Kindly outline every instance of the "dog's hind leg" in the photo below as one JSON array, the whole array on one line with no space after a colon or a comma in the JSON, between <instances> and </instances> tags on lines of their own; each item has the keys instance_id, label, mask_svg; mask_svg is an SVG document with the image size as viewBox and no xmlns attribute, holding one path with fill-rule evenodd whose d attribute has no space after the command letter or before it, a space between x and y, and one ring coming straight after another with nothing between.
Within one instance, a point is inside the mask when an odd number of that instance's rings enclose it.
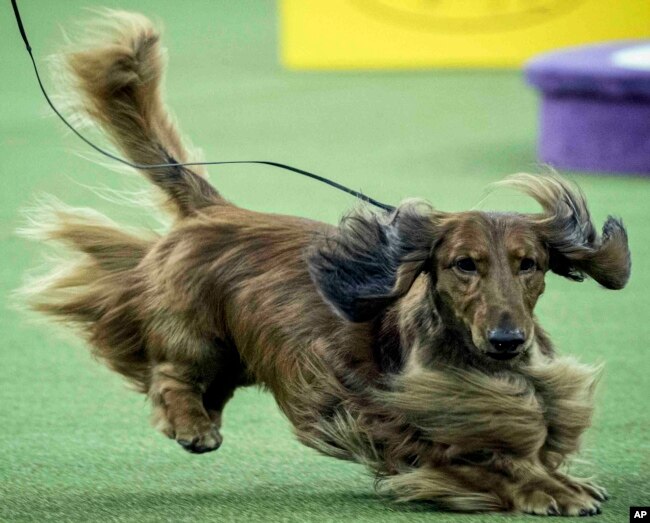
<instances>
[{"instance_id":1,"label":"dog's hind leg","mask_svg":"<svg viewBox=\"0 0 650 523\"><path fill-rule=\"evenodd\" d=\"M169 358L175 353L169 352L166 360L156 363L152 370L149 394L154 410L154 424L166 435L175 440L188 451L194 453L203 453L218 449L223 439L220 432L222 411L226 403L232 396L237 386L245 384L243 368L235 350L215 342L205 357L192 361Z\"/></svg>"},{"instance_id":2,"label":"dog's hind leg","mask_svg":"<svg viewBox=\"0 0 650 523\"><path fill-rule=\"evenodd\" d=\"M216 426L220 429L222 422L222 415L224 407L233 395L236 388L238 387L252 384L253 382L249 377L236 349L220 341L217 344L220 350L217 355L217 363L215 367L216 373L212 376L207 389L203 396L204 405L211 419Z\"/></svg>"},{"instance_id":3,"label":"dog's hind leg","mask_svg":"<svg viewBox=\"0 0 650 523\"><path fill-rule=\"evenodd\" d=\"M169 437L175 440L188 451L195 453L203 453L218 449L222 442L222 437L219 431L219 425L211 418L203 402L203 395L207 388L205 380L198 377L195 365L169 361L156 364L152 371L152 375L149 394L154 410L154 423L159 430Z\"/></svg>"}]
</instances>

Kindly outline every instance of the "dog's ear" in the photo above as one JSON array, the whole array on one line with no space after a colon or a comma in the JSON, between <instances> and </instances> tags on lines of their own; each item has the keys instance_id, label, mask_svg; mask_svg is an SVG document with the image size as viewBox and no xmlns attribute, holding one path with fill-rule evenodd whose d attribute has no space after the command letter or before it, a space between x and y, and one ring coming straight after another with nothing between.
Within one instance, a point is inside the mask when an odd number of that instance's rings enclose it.
<instances>
[{"instance_id":1,"label":"dog's ear","mask_svg":"<svg viewBox=\"0 0 650 523\"><path fill-rule=\"evenodd\" d=\"M352 322L364 322L372 319L388 306L407 293L415 279L426 267L435 238L437 214L427 205L420 202L407 202L391 213L375 214L363 209L355 211L342 219L334 235L325 238L314 246L307 257L310 274L320 293L340 315Z\"/></svg>"},{"instance_id":2,"label":"dog's ear","mask_svg":"<svg viewBox=\"0 0 650 523\"><path fill-rule=\"evenodd\" d=\"M591 220L584 194L576 187L556 175L536 176L520 173L505 182L522 190L537 200L543 208L544 213L531 218L540 238L545 242L549 250L549 268L554 272L575 281L582 281L586 274L608 289L622 289L629 279L631 268L631 260L626 229L620 219L609 216L602 229L602 236L599 236Z\"/></svg>"}]
</instances>

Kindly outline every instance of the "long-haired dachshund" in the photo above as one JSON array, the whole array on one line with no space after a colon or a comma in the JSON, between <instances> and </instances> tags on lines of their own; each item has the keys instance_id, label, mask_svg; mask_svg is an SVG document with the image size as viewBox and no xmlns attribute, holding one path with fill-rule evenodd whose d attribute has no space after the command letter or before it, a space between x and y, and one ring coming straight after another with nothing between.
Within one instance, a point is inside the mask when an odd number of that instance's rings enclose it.
<instances>
[{"instance_id":1,"label":"long-haired dachshund","mask_svg":"<svg viewBox=\"0 0 650 523\"><path fill-rule=\"evenodd\" d=\"M201 168L166 166L142 172L165 196L165 207L176 220L165 236L128 232L95 212L54 205L32 217L32 232L76 250L74 261L43 280L30 295L30 306L77 328L100 358L150 397L156 426L190 452L215 451L222 442L220 427L223 408L237 387L257 384L270 390L302 442L325 454L366 464L381 480L378 484L399 500L429 500L446 509L466 511L517 511L545 515L589 515L599 512L607 491L591 482L566 475L563 468L590 422L598 369L555 356L552 344L532 314L549 271L579 282L588 275L608 289L622 289L629 278L631 264L626 231L619 219L608 217L600 236L592 224L583 193L557 176L517 175L506 182L535 198L544 210L538 214L479 212L444 213L420 201L407 201L392 212L351 211L336 227L302 218L254 212L229 203L205 178ZM91 118L130 160L143 165L189 162L190 157L161 100L162 58L158 31L141 15L111 11L97 43L64 55L68 74L82 114Z\"/></svg>"}]
</instances>

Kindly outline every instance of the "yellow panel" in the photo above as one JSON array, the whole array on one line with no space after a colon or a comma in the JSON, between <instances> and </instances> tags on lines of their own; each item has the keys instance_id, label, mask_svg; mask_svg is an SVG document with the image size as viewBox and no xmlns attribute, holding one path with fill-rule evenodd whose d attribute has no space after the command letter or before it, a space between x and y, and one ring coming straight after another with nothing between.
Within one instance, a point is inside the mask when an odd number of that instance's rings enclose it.
<instances>
[{"instance_id":1,"label":"yellow panel","mask_svg":"<svg viewBox=\"0 0 650 523\"><path fill-rule=\"evenodd\" d=\"M650 36L650 0L279 0L281 25L281 59L286 67L297 69L383 69L442 67L517 67L533 55L556 48L598 41Z\"/></svg>"}]
</instances>

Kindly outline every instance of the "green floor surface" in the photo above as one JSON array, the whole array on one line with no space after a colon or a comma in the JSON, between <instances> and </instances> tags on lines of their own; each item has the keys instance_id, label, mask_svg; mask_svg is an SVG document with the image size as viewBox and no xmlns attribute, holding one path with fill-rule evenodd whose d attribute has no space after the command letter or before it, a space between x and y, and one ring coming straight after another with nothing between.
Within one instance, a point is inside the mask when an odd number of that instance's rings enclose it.
<instances>
[{"instance_id":1,"label":"green floor surface","mask_svg":"<svg viewBox=\"0 0 650 523\"><path fill-rule=\"evenodd\" d=\"M93 361L81 343L46 326L32 324L12 308L11 290L18 286L27 268L39 265L42 249L15 237L21 211L37 194L50 193L72 204L93 206L136 224L153 223L140 209L110 205L88 187L115 189L143 187L135 177L118 174L77 155L93 156L52 117L39 92L7 3L0 8L1 117L0 122L0 291L6 304L0 319L0 521L365 521L438 522L533 521L525 516L446 514L415 506L396 506L373 495L373 483L362 467L322 457L294 441L289 426L268 394L253 389L240 391L225 411L224 446L216 453L192 457L150 428L144 398L128 390L120 379ZM261 159L285 162L324 174L392 204L408 196L423 196L445 211L467 209L482 201L484 186L511 172L540 170L535 161L536 98L517 72L300 73L284 71L277 65L276 14L274 3L258 0L185 2L143 0L103 4L136 8L163 21L170 55L167 96L185 132L210 160ZM592 282L576 284L551 276L537 312L563 354L572 353L587 362L606 361L606 375L600 391L598 411L579 470L596 473L613 495L597 522L626 522L628 506L650 504L650 354L646 345L649 337L650 180L631 177L575 176L589 197L595 219L601 223L608 213L622 215L629 229L634 268L630 285L624 292L607 292ZM345 195L294 174L263 167L243 166L211 169L211 179L231 200L252 209L296 214L333 222L354 202ZM59 28L89 14L81 9L90 2L23 0L23 15L40 63L61 42ZM481 206L533 210L535 206L509 193L488 198Z\"/></svg>"}]
</instances>

